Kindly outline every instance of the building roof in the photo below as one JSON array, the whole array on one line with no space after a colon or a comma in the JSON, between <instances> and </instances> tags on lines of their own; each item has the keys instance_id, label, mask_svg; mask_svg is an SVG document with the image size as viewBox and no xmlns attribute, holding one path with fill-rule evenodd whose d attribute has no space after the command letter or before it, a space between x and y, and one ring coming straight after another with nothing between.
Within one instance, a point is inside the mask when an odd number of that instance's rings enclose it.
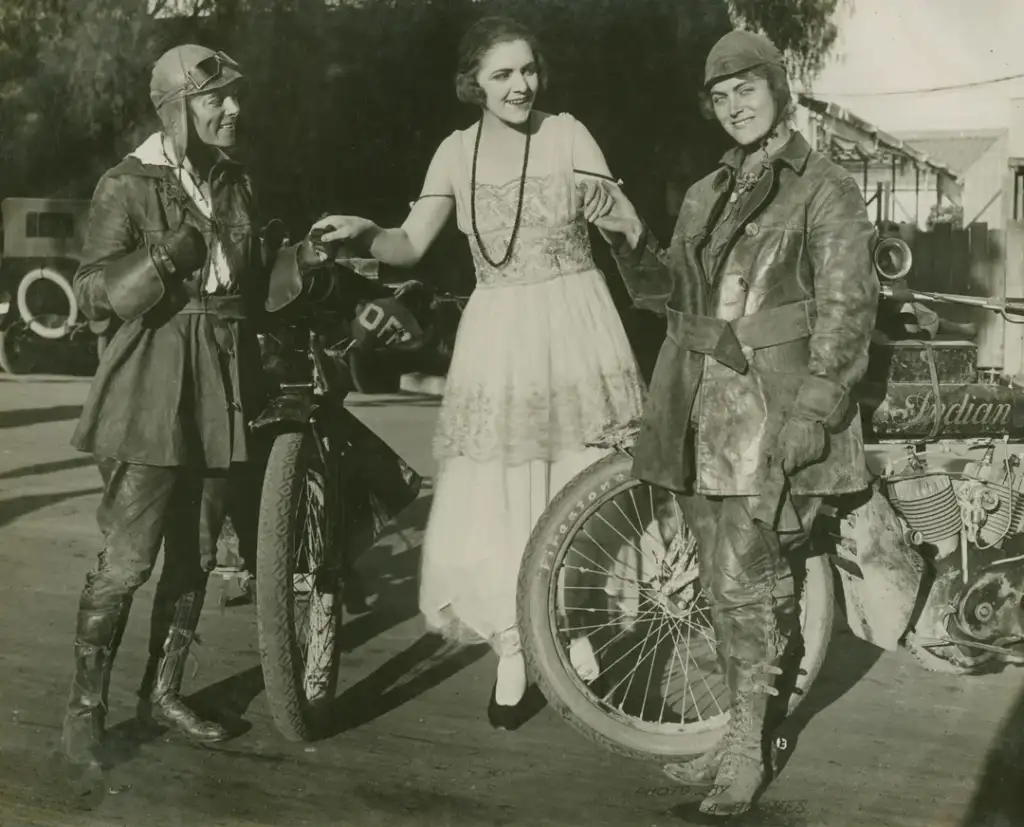
<instances>
[{"instance_id":1,"label":"building roof","mask_svg":"<svg viewBox=\"0 0 1024 827\"><path fill-rule=\"evenodd\" d=\"M892 133L897 137L931 157L941 160L957 173L962 174L966 172L1001 138L1007 134L1005 129L989 129L987 130L941 130Z\"/></svg>"},{"instance_id":2,"label":"building roof","mask_svg":"<svg viewBox=\"0 0 1024 827\"><path fill-rule=\"evenodd\" d=\"M852 161L872 163L888 163L895 158L909 161L919 168L923 167L937 176L951 194L961 189L960 172L951 168L943 159L931 156L916 145L884 131L862 119L852 112L834 103L801 92L798 96L799 103L811 111L818 123L818 133L827 154L838 162Z\"/></svg>"}]
</instances>

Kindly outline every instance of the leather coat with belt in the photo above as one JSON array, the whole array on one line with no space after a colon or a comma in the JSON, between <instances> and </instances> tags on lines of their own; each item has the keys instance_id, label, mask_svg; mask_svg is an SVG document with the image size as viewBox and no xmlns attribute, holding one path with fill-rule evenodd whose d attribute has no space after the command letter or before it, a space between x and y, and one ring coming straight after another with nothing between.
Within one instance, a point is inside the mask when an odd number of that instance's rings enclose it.
<instances>
[{"instance_id":1,"label":"leather coat with belt","mask_svg":"<svg viewBox=\"0 0 1024 827\"><path fill-rule=\"evenodd\" d=\"M255 209L249 179L239 165L225 158L216 163L209 176L213 219L206 218L183 191L171 166L148 163L131 154L101 178L94 193L84 253L72 286L86 317L97 321L114 316L104 272L130 253L158 243L184 220L201 230L211 252L215 233L221 240L233 283L224 296L200 297L200 282L206 267L180 282L166 285L163 296L153 310L123 323L107 347L96 374L72 442L75 447L98 456L147 465L222 468L253 458L247 422L259 412L265 390L257 335L267 292L267 271L255 226Z\"/></svg>"},{"instance_id":2,"label":"leather coat with belt","mask_svg":"<svg viewBox=\"0 0 1024 827\"><path fill-rule=\"evenodd\" d=\"M859 414L850 392L866 369L879 292L872 260L874 230L855 179L794 133L743 203L729 239L710 253L704 246L728 200L742 156L737 149L726 154L719 170L696 183L686 195L669 249L663 252L646 228L635 250L623 246L614 253L635 306L666 314L668 333L653 373L642 428L635 447L635 476L681 493L759 496L774 510L785 485L773 453L780 429L787 416L798 412L825 424L830 434L827 456L790 477L789 494L825 495L859 491L868 484Z\"/></svg>"}]
</instances>

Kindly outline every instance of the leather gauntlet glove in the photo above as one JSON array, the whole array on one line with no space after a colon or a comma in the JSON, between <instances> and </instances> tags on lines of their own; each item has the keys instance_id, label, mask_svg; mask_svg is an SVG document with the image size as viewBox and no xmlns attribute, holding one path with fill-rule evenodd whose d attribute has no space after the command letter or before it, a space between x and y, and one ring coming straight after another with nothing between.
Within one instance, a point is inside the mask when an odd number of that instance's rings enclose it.
<instances>
[{"instance_id":1,"label":"leather gauntlet glove","mask_svg":"<svg viewBox=\"0 0 1024 827\"><path fill-rule=\"evenodd\" d=\"M149 312L162 300L169 285L186 277L205 263L207 252L206 242L199 230L190 225L184 225L167 235L161 243L138 249L109 263L103 270L103 281L110 308L117 316L126 321L135 319Z\"/></svg>"},{"instance_id":2,"label":"leather gauntlet glove","mask_svg":"<svg viewBox=\"0 0 1024 827\"><path fill-rule=\"evenodd\" d=\"M265 267L272 266L278 252L288 242L286 225L279 219L271 219L262 229L259 234L261 257Z\"/></svg>"},{"instance_id":3,"label":"leather gauntlet glove","mask_svg":"<svg viewBox=\"0 0 1024 827\"><path fill-rule=\"evenodd\" d=\"M335 269L325 255L326 251L319 250L316 245L307 237L297 246L296 257L302 285L302 294L309 300L315 303L320 303L326 300L334 292L336 275Z\"/></svg>"},{"instance_id":4,"label":"leather gauntlet glove","mask_svg":"<svg viewBox=\"0 0 1024 827\"><path fill-rule=\"evenodd\" d=\"M777 451L786 475L791 475L823 458L828 444L828 437L825 427L821 422L801 416L790 416L779 434Z\"/></svg>"},{"instance_id":5,"label":"leather gauntlet glove","mask_svg":"<svg viewBox=\"0 0 1024 827\"><path fill-rule=\"evenodd\" d=\"M822 375L812 375L805 378L797 393L795 401L779 434L776 451L785 474L789 476L825 457L829 443L829 429L839 427L846 415L850 402L848 393L842 384Z\"/></svg>"},{"instance_id":6,"label":"leather gauntlet glove","mask_svg":"<svg viewBox=\"0 0 1024 827\"><path fill-rule=\"evenodd\" d=\"M162 271L164 277L172 276L182 280L194 271L202 267L206 260L208 252L207 244L201 232L191 224L183 224L180 228L168 234L159 245L154 245L153 254L154 261Z\"/></svg>"}]
</instances>

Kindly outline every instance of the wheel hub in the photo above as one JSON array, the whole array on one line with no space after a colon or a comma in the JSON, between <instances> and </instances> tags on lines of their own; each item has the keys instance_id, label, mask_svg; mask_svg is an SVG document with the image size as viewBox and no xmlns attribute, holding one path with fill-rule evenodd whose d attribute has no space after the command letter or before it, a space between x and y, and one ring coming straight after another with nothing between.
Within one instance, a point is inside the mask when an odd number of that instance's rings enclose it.
<instances>
[{"instance_id":1,"label":"wheel hub","mask_svg":"<svg viewBox=\"0 0 1024 827\"><path fill-rule=\"evenodd\" d=\"M960 602L957 620L961 631L969 637L982 642L1019 638L1024 637L1024 613L1021 608L1024 597L1024 588L1011 573L992 571L983 575L970 586Z\"/></svg>"}]
</instances>

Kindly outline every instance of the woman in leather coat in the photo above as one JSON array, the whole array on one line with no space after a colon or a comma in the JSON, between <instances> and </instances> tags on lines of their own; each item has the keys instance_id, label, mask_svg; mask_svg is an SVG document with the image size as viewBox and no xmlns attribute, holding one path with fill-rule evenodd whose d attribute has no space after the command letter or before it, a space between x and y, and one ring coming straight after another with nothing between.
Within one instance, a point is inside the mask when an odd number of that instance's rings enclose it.
<instances>
[{"instance_id":1,"label":"woman in leather coat","mask_svg":"<svg viewBox=\"0 0 1024 827\"><path fill-rule=\"evenodd\" d=\"M228 734L221 725L201 719L180 697L183 672L203 604L208 575L216 564L216 542L225 518L226 498L232 474L254 457L247 421L260 411L262 370L256 326L266 298L266 268L254 224L254 205L248 176L231 157L239 112L236 90L242 73L228 56L193 44L167 51L154 65L150 91L163 127L102 177L94 193L85 250L73 283L76 296L88 319L119 318L122 324L103 355L71 444L96 456L105 486L97 516L105 543L80 597L75 644L75 672L63 726L63 754L74 765L98 768L111 667L137 590L151 575L162 543L165 560L152 611L149 661L140 695L141 716L204 742L222 741Z\"/></svg>"},{"instance_id":2,"label":"woman in leather coat","mask_svg":"<svg viewBox=\"0 0 1024 827\"><path fill-rule=\"evenodd\" d=\"M793 103L781 54L770 42L749 32L734 31L722 38L708 55L704 91L707 105L735 143L718 168L687 191L669 249L662 250L621 194L613 214L598 224L613 243L618 263L635 304L667 315L667 335L654 372L635 454L634 475L675 492L685 520L698 539L701 577L719 644L719 660L732 695L728 732L715 749L695 761L665 767L670 777L686 785L713 785L700 810L725 816L745 811L769 777L768 734L776 717L770 699L779 694L782 656L798 620L796 601L778 588L786 556L804 544L824 496L863 490L868 483L859 416L850 392L865 371L879 293L871 256L875 232L856 182L847 172L814 150L786 122Z\"/></svg>"}]
</instances>

